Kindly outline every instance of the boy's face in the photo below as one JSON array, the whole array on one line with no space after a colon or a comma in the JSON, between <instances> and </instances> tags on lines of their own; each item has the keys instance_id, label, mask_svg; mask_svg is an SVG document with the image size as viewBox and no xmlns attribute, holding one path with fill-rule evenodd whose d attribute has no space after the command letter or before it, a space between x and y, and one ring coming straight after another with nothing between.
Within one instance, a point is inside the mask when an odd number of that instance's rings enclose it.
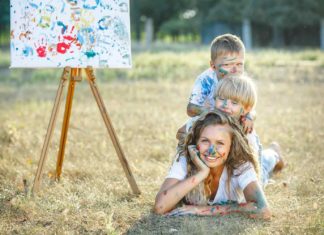
<instances>
[{"instance_id":1,"label":"boy's face","mask_svg":"<svg viewBox=\"0 0 324 235\"><path fill-rule=\"evenodd\" d=\"M242 52L236 53L225 53L216 57L215 61L210 62L211 67L216 71L217 77L218 79L222 79L225 78L230 75L241 74L243 74L244 70L244 61L245 57L244 56L244 52L240 51Z\"/></svg>"},{"instance_id":2,"label":"boy's face","mask_svg":"<svg viewBox=\"0 0 324 235\"><path fill-rule=\"evenodd\" d=\"M247 114L251 109L252 108L246 108L239 102L233 101L235 100L228 99L221 97L216 97L216 101L215 104L216 108L224 112L237 119L238 120L243 116Z\"/></svg>"}]
</instances>

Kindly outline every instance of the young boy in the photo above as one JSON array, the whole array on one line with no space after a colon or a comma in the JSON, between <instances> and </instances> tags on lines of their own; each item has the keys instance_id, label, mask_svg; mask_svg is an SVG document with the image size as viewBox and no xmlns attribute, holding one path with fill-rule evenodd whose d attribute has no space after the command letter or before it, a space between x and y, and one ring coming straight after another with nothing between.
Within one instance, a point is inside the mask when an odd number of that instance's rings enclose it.
<instances>
[{"instance_id":1,"label":"young boy","mask_svg":"<svg viewBox=\"0 0 324 235\"><path fill-rule=\"evenodd\" d=\"M243 75L236 76L234 75L220 81L215 92L215 107L220 110L239 120L253 109L257 100L257 96L254 84L251 79ZM269 179L273 173L280 171L284 165L282 158L281 159L280 147L277 143L273 142L267 150L263 150L256 132L254 130L250 133L246 135L251 146L254 150L259 159L261 171L261 181L264 186L268 183ZM187 121L185 131L189 132L194 122L198 117L194 117Z\"/></svg>"},{"instance_id":2,"label":"young boy","mask_svg":"<svg viewBox=\"0 0 324 235\"><path fill-rule=\"evenodd\" d=\"M214 95L218 82L222 79L232 75L239 75L244 73L245 48L243 42L237 36L230 34L225 34L217 37L212 41L210 50L211 54L210 67L197 77L192 90L187 107L187 114L191 117L196 116L215 107L215 102ZM245 119L244 126L244 131L247 133L251 132L253 128L253 122L249 112L244 119Z\"/></svg>"}]
</instances>

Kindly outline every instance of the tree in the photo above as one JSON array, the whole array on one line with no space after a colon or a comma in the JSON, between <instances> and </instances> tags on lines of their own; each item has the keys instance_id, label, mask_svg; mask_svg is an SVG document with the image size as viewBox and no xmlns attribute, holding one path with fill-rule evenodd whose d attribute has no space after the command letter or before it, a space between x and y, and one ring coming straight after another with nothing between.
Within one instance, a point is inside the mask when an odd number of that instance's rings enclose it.
<instances>
[{"instance_id":1,"label":"tree","mask_svg":"<svg viewBox=\"0 0 324 235\"><path fill-rule=\"evenodd\" d=\"M266 25L270 25L272 29L273 40L272 44L276 47L284 45L284 36L283 31L286 29L290 29L296 27L305 26L315 24L318 20L319 16L315 12L318 5L319 0L297 0L299 1L291 0L259 0L255 2L255 10L252 14L254 19L259 21Z\"/></svg>"},{"instance_id":2,"label":"tree","mask_svg":"<svg viewBox=\"0 0 324 235\"><path fill-rule=\"evenodd\" d=\"M148 17L153 19L154 29L155 30L154 34L155 38L158 31L159 31L163 23L167 22L169 20L173 19L178 18L180 13L184 12L189 9L192 9L193 5L193 0L176 0L178 1L170 0L154 0L156 1L148 0L133 0L135 5L136 1L139 5L141 18L142 17Z\"/></svg>"}]
</instances>

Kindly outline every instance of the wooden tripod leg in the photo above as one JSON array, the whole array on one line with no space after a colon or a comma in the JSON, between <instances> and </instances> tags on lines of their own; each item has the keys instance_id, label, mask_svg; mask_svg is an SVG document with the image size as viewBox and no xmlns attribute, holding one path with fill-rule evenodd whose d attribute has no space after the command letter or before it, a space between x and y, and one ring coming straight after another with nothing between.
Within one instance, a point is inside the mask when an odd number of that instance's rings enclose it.
<instances>
[{"instance_id":1,"label":"wooden tripod leg","mask_svg":"<svg viewBox=\"0 0 324 235\"><path fill-rule=\"evenodd\" d=\"M38 165L37 171L35 177L33 186L32 191L32 193L36 193L39 189L40 184L44 165L45 165L47 153L48 153L48 149L49 143L51 139L56 121L57 116L61 102L63 89L65 85L71 70L69 67L65 67L63 72L61 78L59 86L57 92L49 123L43 146L41 153L40 159Z\"/></svg>"},{"instance_id":2,"label":"wooden tripod leg","mask_svg":"<svg viewBox=\"0 0 324 235\"><path fill-rule=\"evenodd\" d=\"M89 84L91 88L93 94L97 103L103 119L106 126L111 139L118 156L131 187L134 194L140 194L140 191L133 176L129 166L126 158L124 154L112 124L107 111L105 107L102 99L99 93L99 91L96 85L95 81L95 77L93 73L93 69L91 68L86 68L86 72Z\"/></svg>"},{"instance_id":3,"label":"wooden tripod leg","mask_svg":"<svg viewBox=\"0 0 324 235\"><path fill-rule=\"evenodd\" d=\"M66 143L69 124L70 116L71 115L72 103L74 94L75 84L76 80L78 80L78 71L81 71L80 70L76 68L72 68L71 70L71 74L68 89L68 93L67 93L65 109L64 116L61 133L60 144L57 160L56 170L56 174L55 176L56 180L59 180L61 175L63 162L64 158L65 148Z\"/></svg>"}]
</instances>

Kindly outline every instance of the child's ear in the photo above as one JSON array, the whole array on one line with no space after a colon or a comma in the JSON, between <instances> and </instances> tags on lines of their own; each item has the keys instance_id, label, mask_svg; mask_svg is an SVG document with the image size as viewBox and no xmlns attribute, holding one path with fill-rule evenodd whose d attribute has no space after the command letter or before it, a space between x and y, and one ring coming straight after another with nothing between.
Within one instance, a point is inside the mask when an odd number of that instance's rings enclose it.
<instances>
[{"instance_id":1,"label":"child's ear","mask_svg":"<svg viewBox=\"0 0 324 235\"><path fill-rule=\"evenodd\" d=\"M244 116L249 113L252 109L252 107L244 107Z\"/></svg>"},{"instance_id":2,"label":"child's ear","mask_svg":"<svg viewBox=\"0 0 324 235\"><path fill-rule=\"evenodd\" d=\"M210 61L210 67L214 70L216 70L216 66L213 61Z\"/></svg>"}]
</instances>

